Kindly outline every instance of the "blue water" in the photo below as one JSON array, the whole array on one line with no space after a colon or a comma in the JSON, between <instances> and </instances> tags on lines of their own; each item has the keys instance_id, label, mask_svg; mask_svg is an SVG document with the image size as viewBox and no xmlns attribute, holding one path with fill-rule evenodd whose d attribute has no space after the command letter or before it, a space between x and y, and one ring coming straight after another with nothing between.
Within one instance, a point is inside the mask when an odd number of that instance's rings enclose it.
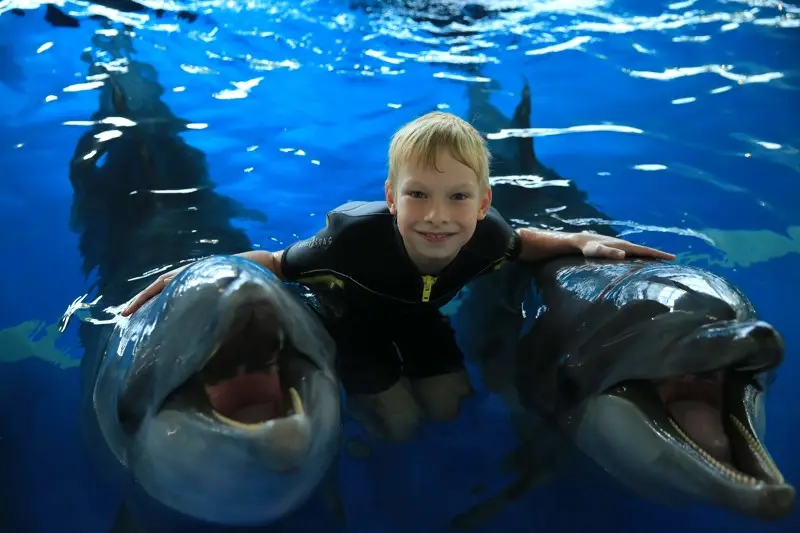
<instances>
[{"instance_id":1,"label":"blue water","mask_svg":"<svg viewBox=\"0 0 800 533\"><path fill-rule=\"evenodd\" d=\"M508 118L518 103L524 76L532 88L532 124L538 158L587 192L591 203L626 229L626 238L679 253L679 260L709 268L737 284L785 337L788 355L769 399L767 446L788 480L800 483L798 389L793 382L800 373L795 305L800 299L800 210L797 44L800 8L769 0L687 1L677 3L587 0L485 2L486 9L501 9L478 21L418 22L405 11L375 2L352 10L345 1L227 2L197 2L202 14L193 24L167 13L162 19L118 12L81 2L61 2L62 9L80 21L79 28L54 28L45 22L45 2L0 2L0 180L0 226L3 230L0 337L0 532L27 533L71 531L106 533L121 497L98 478L77 429L78 349L74 326L61 335L53 328L72 301L86 292L91 280L81 273L76 236L68 227L71 192L67 167L83 126L97 106L97 92L81 89L88 66L79 59L99 24L88 17L93 11L137 25L137 60L153 64L165 89L164 100L174 113L198 125L184 137L207 154L210 173L223 192L268 215L267 222L246 225L250 238L271 251L316 231L326 210L350 199L381 199L388 139L399 125L438 106L466 117L470 86L491 88L491 103ZM351 532L445 532L453 518L514 481L513 473L500 467L516 446L504 404L481 389L458 422L448 426L426 425L415 442L397 447L372 443L353 422L345 426L350 443L340 465L340 494ZM800 515L763 525L714 509L674 510L640 501L591 468L543 480L473 531L601 531L700 532L712 527L730 531L799 532ZM334 531L329 519L307 513L286 527L294 531Z\"/></svg>"}]
</instances>

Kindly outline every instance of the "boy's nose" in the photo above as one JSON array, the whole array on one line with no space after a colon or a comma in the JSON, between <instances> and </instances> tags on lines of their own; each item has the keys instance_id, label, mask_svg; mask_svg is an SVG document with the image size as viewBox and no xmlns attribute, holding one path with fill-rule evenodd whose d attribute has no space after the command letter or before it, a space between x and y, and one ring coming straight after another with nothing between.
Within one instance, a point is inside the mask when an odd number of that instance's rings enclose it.
<instances>
[{"instance_id":1,"label":"boy's nose","mask_svg":"<svg viewBox=\"0 0 800 533\"><path fill-rule=\"evenodd\" d=\"M426 215L425 220L432 223L440 223L447 222L449 217L448 209L443 205L439 202L432 202L428 210Z\"/></svg>"}]
</instances>

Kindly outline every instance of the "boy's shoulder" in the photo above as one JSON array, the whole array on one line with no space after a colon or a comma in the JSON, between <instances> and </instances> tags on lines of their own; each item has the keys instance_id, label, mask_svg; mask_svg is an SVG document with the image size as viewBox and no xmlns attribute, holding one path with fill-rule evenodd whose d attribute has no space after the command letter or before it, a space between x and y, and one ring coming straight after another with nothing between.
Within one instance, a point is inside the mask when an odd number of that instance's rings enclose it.
<instances>
[{"instance_id":1,"label":"boy's shoulder","mask_svg":"<svg viewBox=\"0 0 800 533\"><path fill-rule=\"evenodd\" d=\"M486 217L477 224L475 233L466 247L470 252L479 256L493 258L501 254L510 258L517 257L521 244L519 235L498 210L492 206L487 212Z\"/></svg>"},{"instance_id":2,"label":"boy's shoulder","mask_svg":"<svg viewBox=\"0 0 800 533\"><path fill-rule=\"evenodd\" d=\"M509 232L513 230L508 222L502 214L492 205L487 211L485 217L479 221L476 227L476 232L492 236L499 234L504 236Z\"/></svg>"},{"instance_id":3,"label":"boy's shoulder","mask_svg":"<svg viewBox=\"0 0 800 533\"><path fill-rule=\"evenodd\" d=\"M376 223L379 225L390 225L393 220L392 216L385 201L350 201L330 210L327 214L326 224L329 229L336 231L340 231L347 228L358 227L362 227Z\"/></svg>"},{"instance_id":4,"label":"boy's shoulder","mask_svg":"<svg viewBox=\"0 0 800 533\"><path fill-rule=\"evenodd\" d=\"M360 254L367 250L373 250L389 241L386 237L393 229L393 217L384 201L350 201L328 211L325 226L310 237L290 244L283 253L281 268L287 279L298 279L310 272L329 271L334 270L351 274L355 264L360 262L353 259L354 253Z\"/></svg>"},{"instance_id":5,"label":"boy's shoulder","mask_svg":"<svg viewBox=\"0 0 800 533\"><path fill-rule=\"evenodd\" d=\"M506 224L507 222L503 215L499 211L496 207L490 206L486 213L486 216L484 220L490 223L497 223Z\"/></svg>"},{"instance_id":6,"label":"boy's shoulder","mask_svg":"<svg viewBox=\"0 0 800 533\"><path fill-rule=\"evenodd\" d=\"M349 201L329 211L327 216L340 216L348 218L359 218L376 216L378 217L382 216L391 217L386 201Z\"/></svg>"}]
</instances>

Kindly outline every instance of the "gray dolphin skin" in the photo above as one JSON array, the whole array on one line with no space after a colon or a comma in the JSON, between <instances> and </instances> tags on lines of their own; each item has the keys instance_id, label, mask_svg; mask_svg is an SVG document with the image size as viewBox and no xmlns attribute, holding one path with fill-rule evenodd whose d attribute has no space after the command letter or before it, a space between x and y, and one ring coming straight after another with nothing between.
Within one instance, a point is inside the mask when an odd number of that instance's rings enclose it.
<instances>
[{"instance_id":1,"label":"gray dolphin skin","mask_svg":"<svg viewBox=\"0 0 800 533\"><path fill-rule=\"evenodd\" d=\"M765 393L785 355L782 339L772 326L759 319L746 297L725 280L709 272L690 266L639 261L588 261L579 257L546 262L534 271L526 306L525 333L518 344L515 367L516 388L523 406L548 416L570 435L576 445L606 471L641 495L673 504L706 502L755 518L774 519L785 517L794 507L795 489L786 482L763 444Z\"/></svg>"},{"instance_id":2,"label":"gray dolphin skin","mask_svg":"<svg viewBox=\"0 0 800 533\"><path fill-rule=\"evenodd\" d=\"M783 477L764 445L766 394L785 355L781 335L769 324L759 319L748 297L724 279L703 269L686 265L638 260L589 260L579 256L567 256L533 265L510 265L470 285L455 317L460 341L480 368L488 387L570 441L589 458L635 494L669 506L713 505L754 519L773 520L785 517L794 510L795 490ZM531 139L495 140L500 166L509 173L540 178L543 186L514 196L497 190L494 203L510 220L528 220L541 227L579 229L564 221L578 218L609 219L586 203L585 194L536 160ZM527 84L510 127L529 128L530 98ZM608 224L580 228L613 234ZM546 441L546 435L534 432L530 439Z\"/></svg>"},{"instance_id":3,"label":"gray dolphin skin","mask_svg":"<svg viewBox=\"0 0 800 533\"><path fill-rule=\"evenodd\" d=\"M78 234L85 272L95 271L98 300L78 328L85 351L81 366L83 385L82 412L92 452L103 470L129 497L126 515L157 510L184 518L190 523L230 526L260 526L273 523L302 506L322 483L337 457L341 432L339 384L333 370L334 344L301 294L256 263L228 255L254 249L244 232L230 224L233 218L264 220L262 216L213 191L203 153L185 143L179 135L188 123L174 116L160 98L164 91L153 68L134 59L132 35L105 24L85 58L91 65L88 80L99 83L99 108L77 146L69 172L73 188L72 227ZM130 317L122 318L116 313L161 273L184 263L191 263L165 290ZM159 524L150 523L142 530L157 531Z\"/></svg>"}]
</instances>

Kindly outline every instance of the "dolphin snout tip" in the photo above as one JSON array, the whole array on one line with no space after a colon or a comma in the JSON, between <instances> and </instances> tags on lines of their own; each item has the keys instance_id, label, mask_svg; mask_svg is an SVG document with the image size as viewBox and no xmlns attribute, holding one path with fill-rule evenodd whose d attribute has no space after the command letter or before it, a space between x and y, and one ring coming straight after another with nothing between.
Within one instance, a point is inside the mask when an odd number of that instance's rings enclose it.
<instances>
[{"instance_id":1,"label":"dolphin snout tip","mask_svg":"<svg viewBox=\"0 0 800 533\"><path fill-rule=\"evenodd\" d=\"M271 469L286 473L298 470L308 461L313 445L313 434L310 421L305 414L301 415L296 414L290 417L275 421L270 425L268 433L262 436Z\"/></svg>"},{"instance_id":2,"label":"dolphin snout tip","mask_svg":"<svg viewBox=\"0 0 800 533\"><path fill-rule=\"evenodd\" d=\"M777 485L769 485L764 490L760 506L755 514L757 518L774 521L783 519L792 514L795 509L796 489L792 485L784 483Z\"/></svg>"},{"instance_id":3,"label":"dolphin snout tip","mask_svg":"<svg viewBox=\"0 0 800 533\"><path fill-rule=\"evenodd\" d=\"M775 344L781 347L783 346L783 341L780 333L776 330L772 324L762 320L756 320L747 323L743 330L744 335L754 341L765 344Z\"/></svg>"},{"instance_id":4,"label":"dolphin snout tip","mask_svg":"<svg viewBox=\"0 0 800 533\"><path fill-rule=\"evenodd\" d=\"M736 368L740 370L765 370L777 367L782 363L784 356L784 342L779 332L769 323L762 321L753 321L741 329L739 339L746 344L746 349L749 354Z\"/></svg>"}]
</instances>

